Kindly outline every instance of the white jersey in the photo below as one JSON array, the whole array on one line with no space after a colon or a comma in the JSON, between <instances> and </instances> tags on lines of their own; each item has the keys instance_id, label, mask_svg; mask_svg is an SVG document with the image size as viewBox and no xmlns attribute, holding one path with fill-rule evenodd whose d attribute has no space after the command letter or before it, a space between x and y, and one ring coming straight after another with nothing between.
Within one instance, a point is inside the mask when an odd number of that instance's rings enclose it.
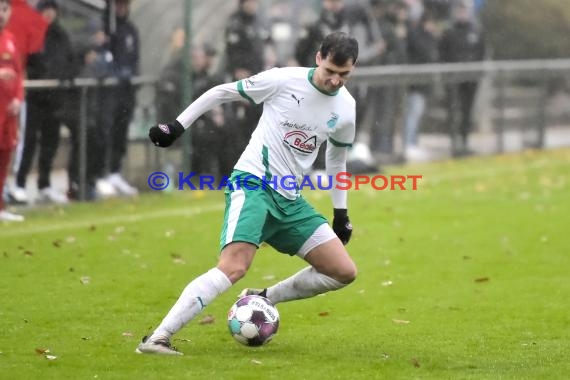
<instances>
[{"instance_id":1,"label":"white jersey","mask_svg":"<svg viewBox=\"0 0 570 380\"><path fill-rule=\"evenodd\" d=\"M355 137L355 100L344 86L332 95L317 89L312 80L315 69L298 67L271 69L237 82L238 90L242 97L256 104L263 103L263 113L247 147L236 164L235 169L245 171L261 178L271 179L277 176L278 182L283 178L294 176L299 183L315 161L319 148L325 140L336 146L351 146ZM294 199L299 196L298 191L277 186L277 191L287 198Z\"/></svg>"}]
</instances>

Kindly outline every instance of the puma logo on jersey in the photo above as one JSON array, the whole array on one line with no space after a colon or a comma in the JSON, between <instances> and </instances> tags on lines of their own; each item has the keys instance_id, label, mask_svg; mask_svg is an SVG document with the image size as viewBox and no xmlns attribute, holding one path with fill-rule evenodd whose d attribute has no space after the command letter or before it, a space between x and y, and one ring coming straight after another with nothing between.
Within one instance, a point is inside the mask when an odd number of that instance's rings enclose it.
<instances>
[{"instance_id":1,"label":"puma logo on jersey","mask_svg":"<svg viewBox=\"0 0 570 380\"><path fill-rule=\"evenodd\" d=\"M299 98L301 99L297 98L298 97L294 94L291 94L291 96L297 103L300 108L300 104L303 99L304 101L304 98Z\"/></svg>"}]
</instances>

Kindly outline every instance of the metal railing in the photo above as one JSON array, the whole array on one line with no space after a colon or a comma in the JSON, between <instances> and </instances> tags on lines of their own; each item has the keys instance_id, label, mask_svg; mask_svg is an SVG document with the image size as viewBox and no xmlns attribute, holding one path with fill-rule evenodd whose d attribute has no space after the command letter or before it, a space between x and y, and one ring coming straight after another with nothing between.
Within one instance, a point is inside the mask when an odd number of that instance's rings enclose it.
<instances>
[{"instance_id":1,"label":"metal railing","mask_svg":"<svg viewBox=\"0 0 570 380\"><path fill-rule=\"evenodd\" d=\"M78 200L86 200L87 190L86 180L87 174L87 113L88 89L102 87L114 87L125 81L110 77L101 79L87 78L78 78L71 80L24 80L24 87L28 90L37 91L53 89L78 89L80 95L78 115L79 113L78 139L79 163L79 183ZM155 85L157 81L156 77L146 76L141 76L130 79L129 83L135 86L151 85Z\"/></svg>"},{"instance_id":2,"label":"metal railing","mask_svg":"<svg viewBox=\"0 0 570 380\"><path fill-rule=\"evenodd\" d=\"M497 100L498 116L494 129L496 134L498 151L502 151L504 144L504 131L506 95L505 86L508 81L518 78L535 80L542 82L565 75L570 75L570 59L551 60L501 61L490 61L466 63L411 65L359 67L352 75L351 83L384 86L406 86L412 84L431 84L454 83L470 80L477 80L485 77L493 79ZM25 80L25 88L31 90L36 90L60 88L67 89L79 89L80 96L79 109L79 199L85 199L86 194L87 130L87 93L89 88L115 86L121 82L115 78L98 79L86 78L80 78L70 81L46 80ZM148 75L131 79L132 84L136 86L151 85L156 85L157 79ZM538 127L540 138L539 145L543 144L545 124L545 118L541 116ZM539 104L544 113L545 104Z\"/></svg>"}]
</instances>

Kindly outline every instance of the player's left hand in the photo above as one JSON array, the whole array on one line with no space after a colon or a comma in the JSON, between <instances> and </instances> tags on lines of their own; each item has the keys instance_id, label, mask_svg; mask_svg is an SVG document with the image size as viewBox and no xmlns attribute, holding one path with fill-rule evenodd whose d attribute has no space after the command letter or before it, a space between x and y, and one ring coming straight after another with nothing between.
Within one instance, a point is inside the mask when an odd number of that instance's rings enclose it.
<instances>
[{"instance_id":1,"label":"player's left hand","mask_svg":"<svg viewBox=\"0 0 570 380\"><path fill-rule=\"evenodd\" d=\"M179 137L184 133L185 129L178 121L174 121L174 122L166 124L159 124L150 128L149 133L149 138L156 146L161 147L168 147Z\"/></svg>"},{"instance_id":2,"label":"player's left hand","mask_svg":"<svg viewBox=\"0 0 570 380\"><path fill-rule=\"evenodd\" d=\"M332 226L333 230L344 245L348 243L350 239L352 234L353 228L348 216L347 209L334 209L334 214Z\"/></svg>"}]
</instances>

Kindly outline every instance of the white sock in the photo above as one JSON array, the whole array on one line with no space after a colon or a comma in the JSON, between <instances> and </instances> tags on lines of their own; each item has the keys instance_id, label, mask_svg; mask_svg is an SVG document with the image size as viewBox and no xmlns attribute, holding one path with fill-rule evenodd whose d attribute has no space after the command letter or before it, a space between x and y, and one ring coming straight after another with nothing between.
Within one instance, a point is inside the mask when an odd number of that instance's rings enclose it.
<instances>
[{"instance_id":1,"label":"white sock","mask_svg":"<svg viewBox=\"0 0 570 380\"><path fill-rule=\"evenodd\" d=\"M220 294L230 288L232 284L225 274L217 268L213 268L207 272L190 282L185 288L177 301L151 336L152 339L161 338L165 338L169 339L191 320L195 318L202 310L206 306L210 303Z\"/></svg>"},{"instance_id":2,"label":"white sock","mask_svg":"<svg viewBox=\"0 0 570 380\"><path fill-rule=\"evenodd\" d=\"M339 289L347 285L316 271L312 266L303 269L292 276L268 288L266 294L268 299L274 304L282 302L307 298L315 296L322 293Z\"/></svg>"}]
</instances>

